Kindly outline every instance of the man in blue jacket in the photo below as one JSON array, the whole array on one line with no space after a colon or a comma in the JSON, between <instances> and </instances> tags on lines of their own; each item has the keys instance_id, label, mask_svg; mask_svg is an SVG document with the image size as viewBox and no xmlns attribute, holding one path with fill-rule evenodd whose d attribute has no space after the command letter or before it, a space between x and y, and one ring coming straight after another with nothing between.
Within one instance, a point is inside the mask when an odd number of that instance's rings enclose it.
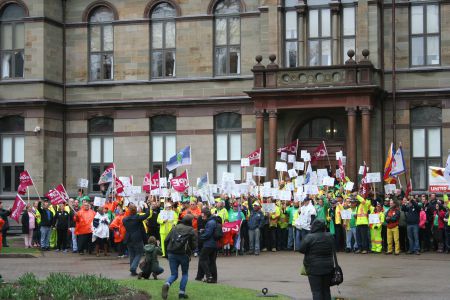
<instances>
[{"instance_id":1,"label":"man in blue jacket","mask_svg":"<svg viewBox=\"0 0 450 300\"><path fill-rule=\"evenodd\" d=\"M250 214L248 222L249 238L249 255L256 254L254 255L259 255L260 251L260 230L264 227L265 219L263 212L262 214L260 203L256 200L252 205L252 201L249 197L249 206Z\"/></svg>"},{"instance_id":2,"label":"man in blue jacket","mask_svg":"<svg viewBox=\"0 0 450 300\"><path fill-rule=\"evenodd\" d=\"M201 229L199 238L203 243L203 247L201 250L199 257L199 264L203 271L206 276L206 283L217 283L217 269L216 262L217 250L216 241L214 237L214 233L217 226L217 222L216 217L212 215L210 209L205 206L202 210L202 219L206 221L205 225L205 229Z\"/></svg>"}]
</instances>

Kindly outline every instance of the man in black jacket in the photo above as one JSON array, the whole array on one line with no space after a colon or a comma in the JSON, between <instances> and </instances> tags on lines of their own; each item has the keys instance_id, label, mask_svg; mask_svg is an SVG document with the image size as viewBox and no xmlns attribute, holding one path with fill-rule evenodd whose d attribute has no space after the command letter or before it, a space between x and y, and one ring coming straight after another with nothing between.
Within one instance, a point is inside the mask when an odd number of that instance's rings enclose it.
<instances>
[{"instance_id":1,"label":"man in black jacket","mask_svg":"<svg viewBox=\"0 0 450 300\"><path fill-rule=\"evenodd\" d=\"M323 220L319 219L315 219L312 224L310 233L302 240L299 251L305 254L303 262L308 278L314 300L331 299L330 284L334 268L333 251L334 238L331 234L326 232L326 226Z\"/></svg>"},{"instance_id":2,"label":"man in black jacket","mask_svg":"<svg viewBox=\"0 0 450 300\"><path fill-rule=\"evenodd\" d=\"M143 221L149 217L148 205L144 204L145 208L145 213L138 215L137 213L137 209L135 205L130 205L129 208L130 215L122 220L126 231L124 242L127 246L129 254L130 264L130 268L131 276L137 276L136 270L143 254L143 249L144 245L143 240L144 239L143 232Z\"/></svg>"},{"instance_id":3,"label":"man in black jacket","mask_svg":"<svg viewBox=\"0 0 450 300\"><path fill-rule=\"evenodd\" d=\"M9 246L6 239L8 228L9 230L9 224L8 217L11 213L11 211L10 210L6 210L3 208L3 204L0 200L0 219L1 217L4 221L5 222L2 228L2 233L1 231L3 242L3 247L9 247Z\"/></svg>"},{"instance_id":4,"label":"man in black jacket","mask_svg":"<svg viewBox=\"0 0 450 300\"><path fill-rule=\"evenodd\" d=\"M199 259L199 265L202 269L206 277L206 283L217 283L217 268L216 264L217 248L217 244L214 238L214 234L215 230L218 225L216 217L212 215L208 207L204 207L202 210L202 218L206 223L205 228L200 231L199 239L203 242L203 246L200 252Z\"/></svg>"},{"instance_id":5,"label":"man in black jacket","mask_svg":"<svg viewBox=\"0 0 450 300\"><path fill-rule=\"evenodd\" d=\"M187 299L186 291L186 287L188 280L188 275L190 256L193 250L197 248L197 238L194 230L192 226L193 215L187 213L183 218L180 223L173 228L168 235L165 240L171 274L165 283L162 288L162 298L167 299L170 286L175 282L178 277L178 267L181 266L182 275L179 292L179 299Z\"/></svg>"},{"instance_id":6,"label":"man in black jacket","mask_svg":"<svg viewBox=\"0 0 450 300\"><path fill-rule=\"evenodd\" d=\"M39 202L38 206L38 210L41 216L40 228L41 236L41 250L44 251L48 251L50 250L50 246L49 239L50 241L51 228L53 224L53 212L49 210L49 202L47 201L42 202Z\"/></svg>"},{"instance_id":7,"label":"man in black jacket","mask_svg":"<svg viewBox=\"0 0 450 300\"><path fill-rule=\"evenodd\" d=\"M70 223L70 219L73 219L73 215L70 212L66 211L64 203L58 204L58 209L53 220L53 227L55 227L57 232L57 247L56 252L62 251L67 252L68 231Z\"/></svg>"},{"instance_id":8,"label":"man in black jacket","mask_svg":"<svg viewBox=\"0 0 450 300\"><path fill-rule=\"evenodd\" d=\"M408 201L408 200L405 196L401 210L405 212L407 227L407 234L409 242L409 249L408 254L414 253L420 256L419 232L420 209L416 201L412 199Z\"/></svg>"}]
</instances>

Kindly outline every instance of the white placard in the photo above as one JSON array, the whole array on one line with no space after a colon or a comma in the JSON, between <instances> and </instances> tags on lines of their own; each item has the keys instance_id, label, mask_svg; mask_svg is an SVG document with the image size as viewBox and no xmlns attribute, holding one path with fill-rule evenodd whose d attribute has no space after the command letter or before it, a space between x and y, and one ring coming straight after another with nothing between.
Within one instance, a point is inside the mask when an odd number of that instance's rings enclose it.
<instances>
[{"instance_id":1,"label":"white placard","mask_svg":"<svg viewBox=\"0 0 450 300\"><path fill-rule=\"evenodd\" d=\"M336 153L336 160L339 160L339 158L342 158L343 154L343 152L341 151L337 152Z\"/></svg>"},{"instance_id":2,"label":"white placard","mask_svg":"<svg viewBox=\"0 0 450 300\"><path fill-rule=\"evenodd\" d=\"M286 182L286 190L293 191L294 190L294 186L292 182L288 182L287 184Z\"/></svg>"},{"instance_id":3,"label":"white placard","mask_svg":"<svg viewBox=\"0 0 450 300\"><path fill-rule=\"evenodd\" d=\"M165 177L160 177L160 187L163 188L167 188L167 178Z\"/></svg>"},{"instance_id":4,"label":"white placard","mask_svg":"<svg viewBox=\"0 0 450 300\"><path fill-rule=\"evenodd\" d=\"M303 187L304 186L301 185L297 186L295 194L303 194L304 190L303 192Z\"/></svg>"},{"instance_id":5,"label":"white placard","mask_svg":"<svg viewBox=\"0 0 450 300\"><path fill-rule=\"evenodd\" d=\"M385 193L388 194L394 193L396 189L396 185L394 184L386 184L388 185L384 185Z\"/></svg>"},{"instance_id":6,"label":"white placard","mask_svg":"<svg viewBox=\"0 0 450 300\"><path fill-rule=\"evenodd\" d=\"M294 200L299 201L304 201L304 200L306 197L306 193L295 193L294 196ZM297 221L301 218L299 218L295 221Z\"/></svg>"},{"instance_id":7,"label":"white placard","mask_svg":"<svg viewBox=\"0 0 450 300\"><path fill-rule=\"evenodd\" d=\"M250 163L249 158L241 158L241 167L249 167L250 165Z\"/></svg>"},{"instance_id":8,"label":"white placard","mask_svg":"<svg viewBox=\"0 0 450 300\"><path fill-rule=\"evenodd\" d=\"M328 170L326 169L317 169L318 184L320 185L323 184L323 179L326 177L328 177Z\"/></svg>"},{"instance_id":9,"label":"white placard","mask_svg":"<svg viewBox=\"0 0 450 300\"><path fill-rule=\"evenodd\" d=\"M146 194L144 193L137 193L132 196L135 202L135 203L144 202L146 201Z\"/></svg>"},{"instance_id":10,"label":"white placard","mask_svg":"<svg viewBox=\"0 0 450 300\"><path fill-rule=\"evenodd\" d=\"M275 203L264 203L263 202L262 207L263 212L268 213L273 213L277 210L276 209Z\"/></svg>"},{"instance_id":11,"label":"white placard","mask_svg":"<svg viewBox=\"0 0 450 300\"><path fill-rule=\"evenodd\" d=\"M305 162L311 161L311 154L310 153L306 153L303 159L304 159Z\"/></svg>"},{"instance_id":12,"label":"white placard","mask_svg":"<svg viewBox=\"0 0 450 300\"><path fill-rule=\"evenodd\" d=\"M89 181L88 179L80 178L79 177L77 186L81 188L88 188Z\"/></svg>"},{"instance_id":13,"label":"white placard","mask_svg":"<svg viewBox=\"0 0 450 300\"><path fill-rule=\"evenodd\" d=\"M246 172L246 182L252 182L253 180L253 172Z\"/></svg>"},{"instance_id":14,"label":"white placard","mask_svg":"<svg viewBox=\"0 0 450 300\"><path fill-rule=\"evenodd\" d=\"M119 177L119 179L122 183L124 187L128 187L132 186L131 180L130 177Z\"/></svg>"},{"instance_id":15,"label":"white placard","mask_svg":"<svg viewBox=\"0 0 450 300\"><path fill-rule=\"evenodd\" d=\"M308 151L306 150L301 150L300 156L303 160L306 155L307 155Z\"/></svg>"},{"instance_id":16,"label":"white placard","mask_svg":"<svg viewBox=\"0 0 450 300\"><path fill-rule=\"evenodd\" d=\"M293 165L293 167L294 169L303 171L304 169L304 162L295 161Z\"/></svg>"},{"instance_id":17,"label":"white placard","mask_svg":"<svg viewBox=\"0 0 450 300\"><path fill-rule=\"evenodd\" d=\"M103 207L105 205L106 199L107 198L98 197L94 197L94 201L93 205L99 207Z\"/></svg>"},{"instance_id":18,"label":"white placard","mask_svg":"<svg viewBox=\"0 0 450 300\"><path fill-rule=\"evenodd\" d=\"M306 194L315 195L319 193L317 185L304 185L304 191Z\"/></svg>"},{"instance_id":19,"label":"white placard","mask_svg":"<svg viewBox=\"0 0 450 300\"><path fill-rule=\"evenodd\" d=\"M300 176L296 178L296 184L297 188L303 185L304 183L304 177L302 176Z\"/></svg>"},{"instance_id":20,"label":"white placard","mask_svg":"<svg viewBox=\"0 0 450 300\"><path fill-rule=\"evenodd\" d=\"M271 197L274 199L279 199L279 192L278 188L272 188L271 191Z\"/></svg>"},{"instance_id":21,"label":"white placard","mask_svg":"<svg viewBox=\"0 0 450 300\"><path fill-rule=\"evenodd\" d=\"M138 193L141 193L141 186L124 186L124 192L121 194L124 194L126 196L131 196Z\"/></svg>"},{"instance_id":22,"label":"white placard","mask_svg":"<svg viewBox=\"0 0 450 300\"><path fill-rule=\"evenodd\" d=\"M279 187L279 183L278 179L273 179L273 187L278 189Z\"/></svg>"},{"instance_id":23,"label":"white placard","mask_svg":"<svg viewBox=\"0 0 450 300\"><path fill-rule=\"evenodd\" d=\"M280 159L284 161L288 160L287 159L287 153L285 152L281 152Z\"/></svg>"},{"instance_id":24,"label":"white placard","mask_svg":"<svg viewBox=\"0 0 450 300\"><path fill-rule=\"evenodd\" d=\"M346 166L346 156L342 156L341 159L343 166Z\"/></svg>"},{"instance_id":25,"label":"white placard","mask_svg":"<svg viewBox=\"0 0 450 300\"><path fill-rule=\"evenodd\" d=\"M285 201L290 201L291 199L291 191L287 190L283 190L279 191L279 199Z\"/></svg>"},{"instance_id":26,"label":"white placard","mask_svg":"<svg viewBox=\"0 0 450 300\"><path fill-rule=\"evenodd\" d=\"M271 188L271 182L264 182L263 185L264 187Z\"/></svg>"},{"instance_id":27,"label":"white placard","mask_svg":"<svg viewBox=\"0 0 450 300\"><path fill-rule=\"evenodd\" d=\"M289 168L288 173L291 179L292 178L297 177L298 175L295 169L290 169Z\"/></svg>"},{"instance_id":28,"label":"white placard","mask_svg":"<svg viewBox=\"0 0 450 300\"><path fill-rule=\"evenodd\" d=\"M292 154L291 154L289 155L288 156L288 163L294 163L296 160L296 155Z\"/></svg>"},{"instance_id":29,"label":"white placard","mask_svg":"<svg viewBox=\"0 0 450 300\"><path fill-rule=\"evenodd\" d=\"M348 181L345 185L345 190L348 191L352 191L354 186L354 182L352 182Z\"/></svg>"},{"instance_id":30,"label":"white placard","mask_svg":"<svg viewBox=\"0 0 450 300\"><path fill-rule=\"evenodd\" d=\"M181 197L179 193L178 192L174 192L172 193L171 194L171 200L174 202L179 202L181 201ZM213 200L214 202L214 199Z\"/></svg>"},{"instance_id":31,"label":"white placard","mask_svg":"<svg viewBox=\"0 0 450 300\"><path fill-rule=\"evenodd\" d=\"M267 169L263 167L254 167L253 174L255 176L260 176L265 177L267 172Z\"/></svg>"},{"instance_id":32,"label":"white placard","mask_svg":"<svg viewBox=\"0 0 450 300\"><path fill-rule=\"evenodd\" d=\"M380 221L379 214L369 214L369 224L375 224L380 223Z\"/></svg>"},{"instance_id":33,"label":"white placard","mask_svg":"<svg viewBox=\"0 0 450 300\"><path fill-rule=\"evenodd\" d=\"M234 173L223 172L222 177L222 183L227 182L234 182L235 178Z\"/></svg>"},{"instance_id":34,"label":"white placard","mask_svg":"<svg viewBox=\"0 0 450 300\"><path fill-rule=\"evenodd\" d=\"M271 187L263 186L261 191L262 197L270 197L271 195Z\"/></svg>"},{"instance_id":35,"label":"white placard","mask_svg":"<svg viewBox=\"0 0 450 300\"><path fill-rule=\"evenodd\" d=\"M287 172L287 163L285 162L278 162L277 160L275 167L275 169L279 172Z\"/></svg>"},{"instance_id":36,"label":"white placard","mask_svg":"<svg viewBox=\"0 0 450 300\"><path fill-rule=\"evenodd\" d=\"M341 178L340 174L341 176L340 172L341 173L339 169L336 169L336 171L335 178L341 179L339 178Z\"/></svg>"},{"instance_id":37,"label":"white placard","mask_svg":"<svg viewBox=\"0 0 450 300\"><path fill-rule=\"evenodd\" d=\"M211 193L217 193L218 191L218 185L216 184L210 184L209 187Z\"/></svg>"},{"instance_id":38,"label":"white placard","mask_svg":"<svg viewBox=\"0 0 450 300\"><path fill-rule=\"evenodd\" d=\"M359 175L363 175L364 173L364 166L360 166L359 169L358 173Z\"/></svg>"},{"instance_id":39,"label":"white placard","mask_svg":"<svg viewBox=\"0 0 450 300\"><path fill-rule=\"evenodd\" d=\"M328 177L324 177L323 180L323 185L328 186L332 186L330 187L334 186L335 180L335 178L327 176Z\"/></svg>"},{"instance_id":40,"label":"white placard","mask_svg":"<svg viewBox=\"0 0 450 300\"><path fill-rule=\"evenodd\" d=\"M160 189L154 189L156 190L151 190L150 194L154 196L159 196L160 192Z\"/></svg>"},{"instance_id":41,"label":"white placard","mask_svg":"<svg viewBox=\"0 0 450 300\"><path fill-rule=\"evenodd\" d=\"M174 211L170 210L162 210L160 213L161 217L163 221L165 220L170 221L174 220Z\"/></svg>"},{"instance_id":42,"label":"white placard","mask_svg":"<svg viewBox=\"0 0 450 300\"><path fill-rule=\"evenodd\" d=\"M167 188L164 188L160 189L160 197L164 198L168 198L170 195L169 190Z\"/></svg>"},{"instance_id":43,"label":"white placard","mask_svg":"<svg viewBox=\"0 0 450 300\"><path fill-rule=\"evenodd\" d=\"M340 211L340 212L342 220L350 220L351 218L352 212L348 210L344 210L346 209Z\"/></svg>"},{"instance_id":44,"label":"white placard","mask_svg":"<svg viewBox=\"0 0 450 300\"><path fill-rule=\"evenodd\" d=\"M381 182L381 176L380 172L376 172L374 173L367 173L366 176L366 182L369 183L374 183Z\"/></svg>"}]
</instances>

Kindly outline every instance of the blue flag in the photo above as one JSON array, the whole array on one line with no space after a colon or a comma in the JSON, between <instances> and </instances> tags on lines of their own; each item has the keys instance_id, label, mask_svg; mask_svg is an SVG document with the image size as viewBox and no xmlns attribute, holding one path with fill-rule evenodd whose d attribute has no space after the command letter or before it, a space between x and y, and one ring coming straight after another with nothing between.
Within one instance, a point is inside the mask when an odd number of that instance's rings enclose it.
<instances>
[{"instance_id":1,"label":"blue flag","mask_svg":"<svg viewBox=\"0 0 450 300\"><path fill-rule=\"evenodd\" d=\"M191 163L191 150L190 146L187 146L175 155L170 158L168 162L166 167L168 171L171 171L175 169L180 166L186 165L190 165Z\"/></svg>"}]
</instances>

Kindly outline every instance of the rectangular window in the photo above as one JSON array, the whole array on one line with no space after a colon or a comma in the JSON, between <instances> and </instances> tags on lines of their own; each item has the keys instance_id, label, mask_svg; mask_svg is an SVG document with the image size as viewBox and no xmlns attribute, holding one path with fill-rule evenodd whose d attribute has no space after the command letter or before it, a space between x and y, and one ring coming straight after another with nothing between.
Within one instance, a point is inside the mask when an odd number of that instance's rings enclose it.
<instances>
[{"instance_id":1,"label":"rectangular window","mask_svg":"<svg viewBox=\"0 0 450 300\"><path fill-rule=\"evenodd\" d=\"M297 14L296 10L290 10L285 13L285 67L298 67L298 29Z\"/></svg>"},{"instance_id":2,"label":"rectangular window","mask_svg":"<svg viewBox=\"0 0 450 300\"><path fill-rule=\"evenodd\" d=\"M241 154L241 132L233 131L221 131L216 132L215 142L216 148L216 153L215 157L216 163L216 177L218 182L220 182L223 172L229 172L234 173L235 180L241 180L241 168L240 164Z\"/></svg>"},{"instance_id":3,"label":"rectangular window","mask_svg":"<svg viewBox=\"0 0 450 300\"><path fill-rule=\"evenodd\" d=\"M100 192L100 187L98 184L100 177L103 172L114 160L114 138L111 136L90 136L90 177L91 191L96 192Z\"/></svg>"},{"instance_id":4,"label":"rectangular window","mask_svg":"<svg viewBox=\"0 0 450 300\"><path fill-rule=\"evenodd\" d=\"M24 169L24 137L15 135L1 135L0 140L0 193L11 193L17 191L20 181L20 174Z\"/></svg>"},{"instance_id":5,"label":"rectangular window","mask_svg":"<svg viewBox=\"0 0 450 300\"><path fill-rule=\"evenodd\" d=\"M24 28L24 24L13 21L6 23L0 23L0 61L1 65L0 72L1 79L19 78L23 78L24 72L24 41L25 37Z\"/></svg>"},{"instance_id":6,"label":"rectangular window","mask_svg":"<svg viewBox=\"0 0 450 300\"><path fill-rule=\"evenodd\" d=\"M113 70L114 62L113 54L114 46L114 36L113 25L109 24L97 24L89 26L89 55L90 65L89 72L90 80L96 81L107 80L112 80L114 76L114 68Z\"/></svg>"},{"instance_id":7,"label":"rectangular window","mask_svg":"<svg viewBox=\"0 0 450 300\"><path fill-rule=\"evenodd\" d=\"M240 18L233 16L225 16L223 17L219 17L215 19L215 36L214 43L215 41L214 59L215 75L221 76L226 75L240 74Z\"/></svg>"},{"instance_id":8,"label":"rectangular window","mask_svg":"<svg viewBox=\"0 0 450 300\"><path fill-rule=\"evenodd\" d=\"M168 172L166 168L166 164L171 157L175 155L177 150L176 147L176 133L154 133L151 138L152 142L152 166L153 172L160 170L160 177L167 177ZM174 173L174 171L171 172Z\"/></svg>"},{"instance_id":9,"label":"rectangular window","mask_svg":"<svg viewBox=\"0 0 450 300\"><path fill-rule=\"evenodd\" d=\"M355 26L356 14L356 10L354 6L348 7L343 7L342 14L342 58L343 59L342 63L345 63L349 58L347 54L348 50L356 50L356 31Z\"/></svg>"},{"instance_id":10,"label":"rectangular window","mask_svg":"<svg viewBox=\"0 0 450 300\"><path fill-rule=\"evenodd\" d=\"M329 65L333 64L332 63L331 30L331 18L330 9L326 8L320 9L312 9L309 11L308 34L308 42L309 66Z\"/></svg>"},{"instance_id":11,"label":"rectangular window","mask_svg":"<svg viewBox=\"0 0 450 300\"><path fill-rule=\"evenodd\" d=\"M441 127L427 127L423 128L412 128L412 177L414 189L420 190L424 190L428 188L427 184L428 168L430 166L441 166Z\"/></svg>"},{"instance_id":12,"label":"rectangular window","mask_svg":"<svg viewBox=\"0 0 450 300\"><path fill-rule=\"evenodd\" d=\"M413 4L410 9L410 60L411 66L440 65L440 13L438 4Z\"/></svg>"},{"instance_id":13,"label":"rectangular window","mask_svg":"<svg viewBox=\"0 0 450 300\"><path fill-rule=\"evenodd\" d=\"M152 22L151 27L151 74L152 78L175 77L176 48L176 30L175 21L170 19L168 20L156 20Z\"/></svg>"}]
</instances>

